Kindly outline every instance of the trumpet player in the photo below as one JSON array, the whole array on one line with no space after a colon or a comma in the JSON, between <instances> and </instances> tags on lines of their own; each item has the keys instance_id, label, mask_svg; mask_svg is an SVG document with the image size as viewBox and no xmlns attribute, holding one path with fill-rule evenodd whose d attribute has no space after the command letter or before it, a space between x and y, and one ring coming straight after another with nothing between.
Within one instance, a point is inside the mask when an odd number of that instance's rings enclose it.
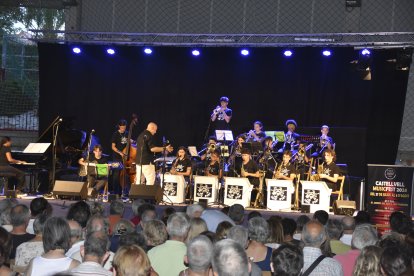
<instances>
[{"instance_id":1,"label":"trumpet player","mask_svg":"<svg viewBox=\"0 0 414 276\"><path fill-rule=\"evenodd\" d=\"M297 124L295 120L291 119L288 119L285 123L287 130L287 131L285 134L285 141L283 147L283 151L288 149L292 150L297 146L297 142L300 136L299 134L295 133L296 127L297 129Z\"/></svg>"},{"instance_id":2,"label":"trumpet player","mask_svg":"<svg viewBox=\"0 0 414 276\"><path fill-rule=\"evenodd\" d=\"M200 157L202 161L206 161L210 160L210 156L212 151L216 150L218 145L217 140L215 136L210 136L209 139L208 143L205 150L204 155L203 153Z\"/></svg>"},{"instance_id":3,"label":"trumpet player","mask_svg":"<svg viewBox=\"0 0 414 276\"><path fill-rule=\"evenodd\" d=\"M179 147L178 152L177 150L176 158L173 162L172 169L171 167L170 173L176 175L183 175L186 179L186 180L190 177L191 173L192 166L191 161L186 151L185 147Z\"/></svg>"},{"instance_id":4,"label":"trumpet player","mask_svg":"<svg viewBox=\"0 0 414 276\"><path fill-rule=\"evenodd\" d=\"M216 130L225 130L229 129L229 124L232 117L232 111L229 107L228 109L229 98L224 96L220 98L220 105L216 107L213 111L211 115L211 120L214 124L213 131Z\"/></svg>"},{"instance_id":5,"label":"trumpet player","mask_svg":"<svg viewBox=\"0 0 414 276\"><path fill-rule=\"evenodd\" d=\"M255 121L253 126L253 130L250 130L248 133L248 138L247 140L251 142L253 141L256 142L262 142L266 135L265 134L263 130L263 123L259 121Z\"/></svg>"},{"instance_id":6,"label":"trumpet player","mask_svg":"<svg viewBox=\"0 0 414 276\"><path fill-rule=\"evenodd\" d=\"M222 170L220 167L220 154L219 150L214 150L211 154L211 159L206 168L205 169L205 176L217 176L220 180L222 176Z\"/></svg>"},{"instance_id":7,"label":"trumpet player","mask_svg":"<svg viewBox=\"0 0 414 276\"><path fill-rule=\"evenodd\" d=\"M325 149L333 149L333 138L328 136L329 132L329 126L327 125L323 125L321 128L321 132L320 141L318 147L318 152L320 153L320 157L324 155L322 154Z\"/></svg>"},{"instance_id":8,"label":"trumpet player","mask_svg":"<svg viewBox=\"0 0 414 276\"><path fill-rule=\"evenodd\" d=\"M324 157L325 161L322 165L322 173L319 174L319 179L326 182L327 186L334 191L338 190L337 183L339 175L339 169L337 165L335 163L336 158L336 154L334 150L330 149L326 149L324 152Z\"/></svg>"},{"instance_id":9,"label":"trumpet player","mask_svg":"<svg viewBox=\"0 0 414 276\"><path fill-rule=\"evenodd\" d=\"M282 162L277 168L277 169L274 174L274 178L282 180L294 180L296 172L295 167L290 161L292 157L292 152L289 150L285 150L283 153L283 157Z\"/></svg>"}]
</instances>

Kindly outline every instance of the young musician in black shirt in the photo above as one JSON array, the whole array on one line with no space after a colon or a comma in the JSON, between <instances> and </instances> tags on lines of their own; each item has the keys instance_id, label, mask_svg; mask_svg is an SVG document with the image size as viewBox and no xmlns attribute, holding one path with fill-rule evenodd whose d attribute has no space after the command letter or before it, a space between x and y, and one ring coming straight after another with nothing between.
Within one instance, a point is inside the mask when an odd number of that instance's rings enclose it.
<instances>
[{"instance_id":1,"label":"young musician in black shirt","mask_svg":"<svg viewBox=\"0 0 414 276\"><path fill-rule=\"evenodd\" d=\"M217 106L213 111L211 115L211 120L214 124L213 128L213 132L216 130L225 130L229 129L229 124L232 117L232 111L228 106L229 101L228 97L221 97L220 100L220 106Z\"/></svg>"},{"instance_id":2,"label":"young musician in black shirt","mask_svg":"<svg viewBox=\"0 0 414 276\"><path fill-rule=\"evenodd\" d=\"M332 137L330 137L328 136L329 132L329 126L325 125L324 124L321 128L321 132L320 141L318 145L317 150L319 152L320 156L324 156L323 153L325 149L333 149L333 145L334 143Z\"/></svg>"},{"instance_id":3,"label":"young musician in black shirt","mask_svg":"<svg viewBox=\"0 0 414 276\"><path fill-rule=\"evenodd\" d=\"M178 175L183 175L186 179L188 181L191 174L192 165L191 162L190 158L189 158L185 147L180 147L177 152L176 158L173 162L172 167L170 171L171 174Z\"/></svg>"},{"instance_id":4,"label":"young musician in black shirt","mask_svg":"<svg viewBox=\"0 0 414 276\"><path fill-rule=\"evenodd\" d=\"M222 176L222 170L220 167L220 154L219 150L214 150L211 154L211 159L208 165L205 169L205 175L208 176L217 176L220 180Z\"/></svg>"},{"instance_id":5,"label":"young musician in black shirt","mask_svg":"<svg viewBox=\"0 0 414 276\"><path fill-rule=\"evenodd\" d=\"M257 191L260 185L260 173L257 165L255 161L253 160L252 160L250 151L247 149L242 149L242 162L241 177L247 177L250 183L251 184L252 184L255 189L252 190L251 196L251 200L252 202L256 199Z\"/></svg>"},{"instance_id":6,"label":"young musician in black shirt","mask_svg":"<svg viewBox=\"0 0 414 276\"><path fill-rule=\"evenodd\" d=\"M287 132L285 134L285 141L283 147L283 151L286 150L292 150L297 146L297 142L300 136L299 134L295 133L296 127L297 129L297 124L295 120L291 119L288 119L285 124L287 128Z\"/></svg>"},{"instance_id":7,"label":"young musician in black shirt","mask_svg":"<svg viewBox=\"0 0 414 276\"><path fill-rule=\"evenodd\" d=\"M254 129L249 131L248 134L248 141L253 142L251 141L258 142L262 142L266 135L265 134L263 130L263 126L262 122L258 121L255 121L253 127Z\"/></svg>"},{"instance_id":8,"label":"young musician in black shirt","mask_svg":"<svg viewBox=\"0 0 414 276\"><path fill-rule=\"evenodd\" d=\"M128 131L126 131L127 125L127 120L122 119L118 122L117 129L113 134L111 140L111 145L113 156L113 161L123 163L123 159L125 155L123 151L127 145L128 141ZM112 176L112 188L115 193L118 194L121 192L120 185L120 170L114 170Z\"/></svg>"},{"instance_id":9,"label":"young musician in black shirt","mask_svg":"<svg viewBox=\"0 0 414 276\"><path fill-rule=\"evenodd\" d=\"M339 187L338 187L337 183L339 175L339 167L335 164L336 156L336 152L331 149L327 149L324 151L324 155L325 161L322 165L322 173L318 175L321 180L326 182L327 186L334 191L338 190Z\"/></svg>"},{"instance_id":10,"label":"young musician in black shirt","mask_svg":"<svg viewBox=\"0 0 414 276\"><path fill-rule=\"evenodd\" d=\"M282 180L291 180L293 181L296 175L295 167L290 161L292 156L292 152L288 150L285 150L283 154L283 160L281 164L278 167L275 173L274 178Z\"/></svg>"},{"instance_id":11,"label":"young musician in black shirt","mask_svg":"<svg viewBox=\"0 0 414 276\"><path fill-rule=\"evenodd\" d=\"M11 147L12 141L10 137L3 137L0 142L0 172L3 173L8 173L15 174L15 178L18 180L17 185L15 189L17 194L19 194L23 188L25 183L25 173L22 171L11 166L9 165L12 164L23 164L27 162L19 160L13 159L13 158L11 154ZM9 188L5 187L5 190Z\"/></svg>"}]
</instances>

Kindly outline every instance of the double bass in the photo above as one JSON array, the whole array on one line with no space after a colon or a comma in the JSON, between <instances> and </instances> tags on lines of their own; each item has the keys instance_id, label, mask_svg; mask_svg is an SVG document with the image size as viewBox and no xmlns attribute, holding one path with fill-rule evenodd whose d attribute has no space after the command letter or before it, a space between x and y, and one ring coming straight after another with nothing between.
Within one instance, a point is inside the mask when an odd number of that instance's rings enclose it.
<instances>
[{"instance_id":1,"label":"double bass","mask_svg":"<svg viewBox=\"0 0 414 276\"><path fill-rule=\"evenodd\" d=\"M129 176L130 184L135 183L136 175L136 171L135 160L137 152L137 150L135 142L131 143L131 139L132 131L134 127L138 122L138 116L134 113L132 116L131 122L129 126L128 138L127 145L124 149L123 151L124 155L123 162L123 169L121 172L120 182L123 192L126 185L127 179Z\"/></svg>"}]
</instances>

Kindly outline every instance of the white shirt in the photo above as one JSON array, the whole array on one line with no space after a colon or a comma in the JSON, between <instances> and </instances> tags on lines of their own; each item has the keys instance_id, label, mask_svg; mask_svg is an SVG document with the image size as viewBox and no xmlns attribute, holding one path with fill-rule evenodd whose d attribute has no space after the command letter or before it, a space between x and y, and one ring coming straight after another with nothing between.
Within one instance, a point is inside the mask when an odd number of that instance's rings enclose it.
<instances>
[{"instance_id":1,"label":"white shirt","mask_svg":"<svg viewBox=\"0 0 414 276\"><path fill-rule=\"evenodd\" d=\"M86 275L105 276L112 276L112 272L109 271L103 268L99 263L89 261L81 264L77 267L69 271L71 274L76 275Z\"/></svg>"},{"instance_id":2,"label":"white shirt","mask_svg":"<svg viewBox=\"0 0 414 276\"><path fill-rule=\"evenodd\" d=\"M224 221L228 221L233 225L235 225L234 221L228 216L222 212L217 210L206 210L202 213L201 217L206 223L209 231L216 232L217 227L220 223Z\"/></svg>"},{"instance_id":3,"label":"white shirt","mask_svg":"<svg viewBox=\"0 0 414 276\"><path fill-rule=\"evenodd\" d=\"M53 275L56 273L62 272L68 270L73 260L72 259L68 257L55 259L47 259L41 256L38 256L33 259L32 267L32 271L31 275L42 276L46 276Z\"/></svg>"},{"instance_id":4,"label":"white shirt","mask_svg":"<svg viewBox=\"0 0 414 276\"><path fill-rule=\"evenodd\" d=\"M84 246L84 240L80 240L82 241L79 241L72 245L72 247L64 254L68 257L70 257L75 253L81 250L80 249L80 248L83 244Z\"/></svg>"},{"instance_id":5,"label":"white shirt","mask_svg":"<svg viewBox=\"0 0 414 276\"><path fill-rule=\"evenodd\" d=\"M343 234L343 235L340 239L340 241L347 245L351 246L352 236L354 235L350 234Z\"/></svg>"}]
</instances>

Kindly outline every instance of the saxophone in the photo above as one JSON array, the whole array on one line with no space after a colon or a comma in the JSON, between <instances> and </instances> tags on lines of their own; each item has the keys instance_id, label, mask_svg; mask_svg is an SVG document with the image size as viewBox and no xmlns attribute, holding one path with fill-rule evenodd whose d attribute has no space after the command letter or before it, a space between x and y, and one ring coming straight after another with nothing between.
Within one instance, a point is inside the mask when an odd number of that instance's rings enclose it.
<instances>
[{"instance_id":1,"label":"saxophone","mask_svg":"<svg viewBox=\"0 0 414 276\"><path fill-rule=\"evenodd\" d=\"M283 163L282 163L278 166L276 166L274 171L272 179L276 179L277 177L275 176L280 175Z\"/></svg>"},{"instance_id":2,"label":"saxophone","mask_svg":"<svg viewBox=\"0 0 414 276\"><path fill-rule=\"evenodd\" d=\"M311 175L310 180L311 181L320 181L320 177L319 175L323 173L323 166L322 164L317 166L317 171L316 173Z\"/></svg>"},{"instance_id":3,"label":"saxophone","mask_svg":"<svg viewBox=\"0 0 414 276\"><path fill-rule=\"evenodd\" d=\"M253 207L255 208L259 208L263 206L264 206L263 199L264 199L263 188L263 184L265 176L265 172L261 171L260 170L259 185L258 192L257 192Z\"/></svg>"},{"instance_id":4,"label":"saxophone","mask_svg":"<svg viewBox=\"0 0 414 276\"><path fill-rule=\"evenodd\" d=\"M245 177L245 173L246 173L244 169L244 164L242 164L241 169L241 177Z\"/></svg>"}]
</instances>

